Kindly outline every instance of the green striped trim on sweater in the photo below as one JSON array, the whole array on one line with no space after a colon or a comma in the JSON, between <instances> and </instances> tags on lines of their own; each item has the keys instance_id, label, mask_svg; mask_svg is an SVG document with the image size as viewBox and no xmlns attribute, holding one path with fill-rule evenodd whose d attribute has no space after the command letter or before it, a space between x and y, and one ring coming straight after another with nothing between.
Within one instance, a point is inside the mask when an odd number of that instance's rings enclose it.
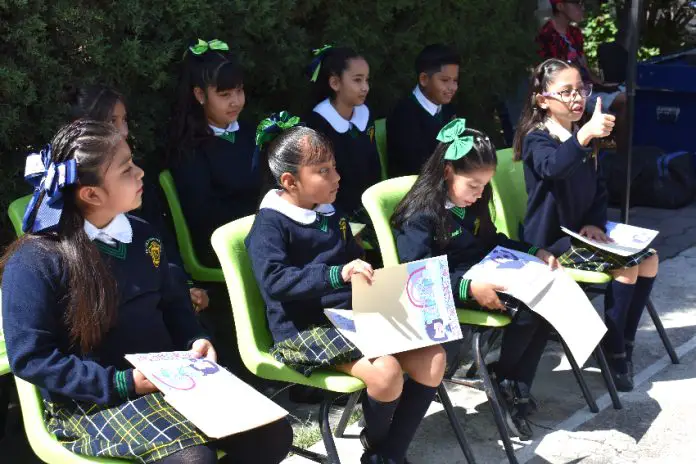
<instances>
[{"instance_id":1,"label":"green striped trim on sweater","mask_svg":"<svg viewBox=\"0 0 696 464\"><path fill-rule=\"evenodd\" d=\"M332 288L337 289L341 288L345 285L341 276L341 266L331 266L329 270L329 280Z\"/></svg>"},{"instance_id":2,"label":"green striped trim on sweater","mask_svg":"<svg viewBox=\"0 0 696 464\"><path fill-rule=\"evenodd\" d=\"M532 247L531 246L527 252L527 253L533 256L536 256L536 254L539 250L541 248L533 246Z\"/></svg>"},{"instance_id":3,"label":"green striped trim on sweater","mask_svg":"<svg viewBox=\"0 0 696 464\"><path fill-rule=\"evenodd\" d=\"M462 278L459 285L459 296L460 300L464 301L469 299L468 297L468 293L471 280Z\"/></svg>"},{"instance_id":4,"label":"green striped trim on sweater","mask_svg":"<svg viewBox=\"0 0 696 464\"><path fill-rule=\"evenodd\" d=\"M114 375L115 386L118 394L122 399L128 399L128 386L126 378L126 371L117 371Z\"/></svg>"}]
</instances>

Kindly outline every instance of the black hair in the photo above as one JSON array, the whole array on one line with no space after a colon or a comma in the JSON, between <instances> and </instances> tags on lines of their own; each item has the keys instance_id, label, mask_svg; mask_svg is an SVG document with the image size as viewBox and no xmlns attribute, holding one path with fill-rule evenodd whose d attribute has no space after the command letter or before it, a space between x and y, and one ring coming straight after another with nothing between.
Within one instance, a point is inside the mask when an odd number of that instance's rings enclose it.
<instances>
[{"instance_id":1,"label":"black hair","mask_svg":"<svg viewBox=\"0 0 696 464\"><path fill-rule=\"evenodd\" d=\"M64 100L70 105L70 116L71 120L84 118L99 121L110 122L115 105L119 102L125 104L125 100L122 94L107 86L101 85L89 85L80 87L74 86L66 86L64 94Z\"/></svg>"},{"instance_id":2,"label":"black hair","mask_svg":"<svg viewBox=\"0 0 696 464\"><path fill-rule=\"evenodd\" d=\"M318 103L328 98L333 101L336 96L335 92L330 86L329 81L332 76L336 76L340 78L348 68L350 60L355 59L365 59L351 48L343 47L334 47L325 52L321 59L320 70L314 86L314 95L315 103Z\"/></svg>"},{"instance_id":3,"label":"black hair","mask_svg":"<svg viewBox=\"0 0 696 464\"><path fill-rule=\"evenodd\" d=\"M547 90L549 85L560 71L571 68L578 68L574 65L558 59L553 58L545 61L538 65L532 72L527 99L526 99L517 127L513 143L514 157L514 161L520 161L522 154L522 147L525 137L534 130L542 128L548 113L537 105L537 96L541 94Z\"/></svg>"},{"instance_id":4,"label":"black hair","mask_svg":"<svg viewBox=\"0 0 696 464\"><path fill-rule=\"evenodd\" d=\"M297 175L301 166L315 165L329 161L334 158L333 149L331 143L324 135L310 128L303 126L296 126L283 131L263 149L262 153L265 160L263 168L266 172L264 180L264 187L261 193L262 197L269 189L281 187L280 180L282 174L287 173Z\"/></svg>"},{"instance_id":5,"label":"black hair","mask_svg":"<svg viewBox=\"0 0 696 464\"><path fill-rule=\"evenodd\" d=\"M170 166L192 151L196 144L206 137L213 135L208 123L203 106L195 98L193 89L197 87L202 89L207 94L210 87L215 87L218 92L243 87L244 75L243 69L233 52L227 51L210 49L198 55L187 49L180 71L172 114L169 139L166 155L166 164Z\"/></svg>"},{"instance_id":6,"label":"black hair","mask_svg":"<svg viewBox=\"0 0 696 464\"><path fill-rule=\"evenodd\" d=\"M451 165L454 172L462 174L484 168L496 169L497 159L495 147L487 136L478 130L468 128L461 136L474 136L474 145L470 152L458 160L454 161L445 160L445 154L451 143L439 143L434 152L424 165L415 183L411 189L397 206L391 218L391 223L394 228L399 229L415 214L426 214L435 224L435 238L445 245L451 238L446 227L448 215L445 206L448 199L448 188L444 176L446 166ZM479 228L479 236L483 238L486 243L493 243L496 232L489 208L492 197L492 189L489 183L484 188L481 198L468 208L481 220Z\"/></svg>"},{"instance_id":7,"label":"black hair","mask_svg":"<svg viewBox=\"0 0 696 464\"><path fill-rule=\"evenodd\" d=\"M103 337L116 321L117 313L117 285L113 276L95 244L89 239L84 229L84 218L77 202L77 183L65 187L62 191L64 203L62 215L56 232L28 233L14 242L8 249L0 261L0 272L4 272L9 258L28 240L40 240L41 245L60 256L68 275L68 291L65 318L71 340L84 354L99 345ZM104 168L112 162L118 146L123 139L117 129L110 123L83 119L72 122L58 131L52 142L52 161L57 164L74 158L77 162L77 176L80 186L94 186L102 184ZM45 198L41 195L30 215L30 222L34 220L39 206Z\"/></svg>"},{"instance_id":8,"label":"black hair","mask_svg":"<svg viewBox=\"0 0 696 464\"><path fill-rule=\"evenodd\" d=\"M459 66L461 61L458 53L452 47L441 44L430 44L423 48L415 60L415 72L418 77L421 73L425 73L429 76L441 71L442 67L448 65L455 65Z\"/></svg>"}]
</instances>

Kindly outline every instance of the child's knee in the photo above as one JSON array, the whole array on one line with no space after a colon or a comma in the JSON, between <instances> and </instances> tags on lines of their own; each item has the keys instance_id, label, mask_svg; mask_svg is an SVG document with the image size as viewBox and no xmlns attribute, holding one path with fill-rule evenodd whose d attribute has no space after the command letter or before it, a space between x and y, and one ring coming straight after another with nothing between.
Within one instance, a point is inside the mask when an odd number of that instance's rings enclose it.
<instances>
[{"instance_id":1,"label":"child's knee","mask_svg":"<svg viewBox=\"0 0 696 464\"><path fill-rule=\"evenodd\" d=\"M656 252L655 255L651 256L642 262L639 266L639 275L643 277L654 277L657 275L659 267L659 258Z\"/></svg>"},{"instance_id":2,"label":"child's knee","mask_svg":"<svg viewBox=\"0 0 696 464\"><path fill-rule=\"evenodd\" d=\"M630 285L635 284L637 279L639 270L639 266L633 266L633 267L614 270L611 273L614 279L621 283Z\"/></svg>"},{"instance_id":3,"label":"child's knee","mask_svg":"<svg viewBox=\"0 0 696 464\"><path fill-rule=\"evenodd\" d=\"M383 356L374 360L372 364L374 371L370 379L366 379L366 384L370 394L377 399L382 401L396 399L400 394L403 387L403 375L402 368L398 360L392 356Z\"/></svg>"}]
</instances>

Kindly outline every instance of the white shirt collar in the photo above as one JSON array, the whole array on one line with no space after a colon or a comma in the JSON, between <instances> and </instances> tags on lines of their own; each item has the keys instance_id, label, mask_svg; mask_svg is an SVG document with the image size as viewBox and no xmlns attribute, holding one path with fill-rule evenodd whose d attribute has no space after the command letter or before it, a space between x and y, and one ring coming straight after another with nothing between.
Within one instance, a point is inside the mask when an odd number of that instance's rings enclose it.
<instances>
[{"instance_id":1,"label":"white shirt collar","mask_svg":"<svg viewBox=\"0 0 696 464\"><path fill-rule=\"evenodd\" d=\"M320 204L312 210L302 208L290 203L281 197L282 190L276 189L272 189L264 196L259 209L271 209L277 211L291 219L299 223L306 225L314 223L317 218L317 214L328 216L334 215L335 210L332 204Z\"/></svg>"},{"instance_id":2,"label":"white shirt collar","mask_svg":"<svg viewBox=\"0 0 696 464\"><path fill-rule=\"evenodd\" d=\"M555 136L562 142L566 141L572 137L572 132L569 131L556 121L550 118L547 118L544 124L547 129L551 135Z\"/></svg>"},{"instance_id":3,"label":"white shirt collar","mask_svg":"<svg viewBox=\"0 0 696 464\"><path fill-rule=\"evenodd\" d=\"M219 136L224 134L226 133L230 133L235 132L239 130L239 125L238 121L234 121L228 125L227 128L220 128L209 124L209 126L213 132L215 136Z\"/></svg>"},{"instance_id":4,"label":"white shirt collar","mask_svg":"<svg viewBox=\"0 0 696 464\"><path fill-rule=\"evenodd\" d=\"M418 85L413 89L413 94L422 107L432 116L435 116L441 109L441 105L437 105L428 99L423 93Z\"/></svg>"},{"instance_id":5,"label":"white shirt collar","mask_svg":"<svg viewBox=\"0 0 696 464\"><path fill-rule=\"evenodd\" d=\"M364 132L368 124L370 113L368 107L364 104L354 107L352 116L350 120L345 119L336 111L328 98L315 106L313 111L319 114L339 133L344 133L349 131L352 125L356 127L359 131Z\"/></svg>"},{"instance_id":6,"label":"white shirt collar","mask_svg":"<svg viewBox=\"0 0 696 464\"><path fill-rule=\"evenodd\" d=\"M84 221L84 229L90 240L98 240L109 245L115 245L116 242L127 243L131 243L133 234L132 227L128 219L125 214L119 214L105 227L101 229L98 228L87 220Z\"/></svg>"},{"instance_id":7,"label":"white shirt collar","mask_svg":"<svg viewBox=\"0 0 696 464\"><path fill-rule=\"evenodd\" d=\"M447 199L445 203L445 207L448 211L449 210L456 206L455 204L448 199Z\"/></svg>"}]
</instances>

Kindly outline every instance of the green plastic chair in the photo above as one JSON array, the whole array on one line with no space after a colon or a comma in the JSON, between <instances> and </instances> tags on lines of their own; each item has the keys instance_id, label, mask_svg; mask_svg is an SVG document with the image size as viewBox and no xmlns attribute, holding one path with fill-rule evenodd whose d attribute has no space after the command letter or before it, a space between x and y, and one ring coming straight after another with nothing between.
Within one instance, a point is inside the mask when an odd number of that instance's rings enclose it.
<instances>
[{"instance_id":1,"label":"green plastic chair","mask_svg":"<svg viewBox=\"0 0 696 464\"><path fill-rule=\"evenodd\" d=\"M496 225L498 229L513 238L517 238L526 213L527 196L522 162L513 162L513 149L505 149L497 152L498 166L491 183L493 189L496 212ZM594 294L602 294L606 291L604 286L612 280L611 275L607 273L587 271L572 269L565 270L586 292ZM678 365L679 359L665 331L659 316L651 300L646 304L650 316L673 363ZM596 349L595 354L614 405L615 409L621 409L621 404L601 349Z\"/></svg>"},{"instance_id":2,"label":"green plastic chair","mask_svg":"<svg viewBox=\"0 0 696 464\"><path fill-rule=\"evenodd\" d=\"M387 142L386 123L386 117L381 119L375 120L375 140L380 160L382 180L386 180L388 177L387 171L388 167Z\"/></svg>"},{"instance_id":3,"label":"green plastic chair","mask_svg":"<svg viewBox=\"0 0 696 464\"><path fill-rule=\"evenodd\" d=\"M319 369L307 377L281 363L268 353L274 342L267 326L265 306L254 276L251 269L251 265L244 241L254 221L253 214L222 226L212 234L211 242L221 264L230 297L240 355L247 369L257 376L265 379L309 386L332 392L352 394L348 404L355 405L365 385L358 379L336 371ZM329 424L329 411L333 400L327 398L320 406L319 423L322 438L329 457L294 447L294 452L316 462L340 463L338 455ZM346 414L337 427L341 436L347 424Z\"/></svg>"},{"instance_id":4,"label":"green plastic chair","mask_svg":"<svg viewBox=\"0 0 696 464\"><path fill-rule=\"evenodd\" d=\"M224 278L222 270L218 268L212 268L204 266L197 257L193 246L190 232L180 204L178 195L173 178L169 170L163 170L159 176L159 182L164 192L173 221L178 245L180 253L185 269L194 281L207 282L223 282Z\"/></svg>"},{"instance_id":5,"label":"green plastic chair","mask_svg":"<svg viewBox=\"0 0 696 464\"><path fill-rule=\"evenodd\" d=\"M27 195L14 200L9 206L8 211L8 215L13 226L15 230L17 237L23 236L22 227L23 217L26 209L31 199L32 195Z\"/></svg>"}]
</instances>

